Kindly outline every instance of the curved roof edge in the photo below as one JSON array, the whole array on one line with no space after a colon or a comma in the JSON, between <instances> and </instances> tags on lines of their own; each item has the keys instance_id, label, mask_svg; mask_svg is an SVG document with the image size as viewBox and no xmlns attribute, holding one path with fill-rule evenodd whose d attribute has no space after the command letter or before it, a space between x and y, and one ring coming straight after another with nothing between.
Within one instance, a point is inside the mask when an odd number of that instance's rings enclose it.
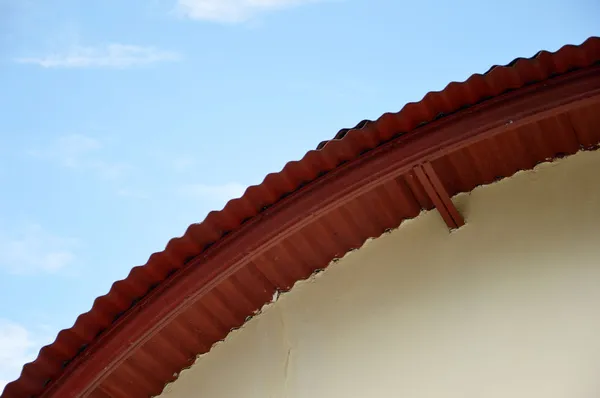
<instances>
[{"instance_id":1,"label":"curved roof edge","mask_svg":"<svg viewBox=\"0 0 600 398\"><path fill-rule=\"evenodd\" d=\"M348 195L358 195L376 182L400 172L416 161L429 159L435 154L469 140L485 131L502 131L511 114L511 129L537 115L558 108L567 109L571 101L597 100L600 93L600 38L593 37L578 46L568 45L553 53L543 51L529 59L518 58L507 66L493 68L485 74L475 74L462 83L450 83L443 91L429 93L419 102L406 104L399 113L387 113L374 121L362 121L355 128L340 130L334 139L320 144L317 150L309 151L301 160L290 162L278 173L269 174L260 185L249 187L241 198L232 200L220 211L209 213L203 222L191 225L182 237L171 239L163 252L154 253L145 265L133 268L127 278L114 283L108 294L96 299L90 311L79 316L71 328L61 331L53 343L41 349L37 359L25 365L19 379L6 385L1 398L38 396L67 397L90 391L107 373L106 364L101 361L90 367L90 360L100 350L109 350L116 353L108 365L115 366L136 346L144 342L163 325L182 311L183 307L211 289L221 280L232 274L234 265L250 254L249 250L269 245L269 237L277 220L287 218L287 222L277 229L276 233L289 233L302 225L301 218L316 217L315 209L324 212L338 201L349 200ZM462 110L477 105L483 105L482 112L503 101L502 95L516 90L522 92L520 106L526 106L530 97L530 108L510 108L496 114L494 120L476 117L468 122L469 130L454 130L452 136L441 135L437 121L456 122L464 119ZM543 83L556 78L565 78L556 82L567 93L544 104L544 95L558 86ZM135 319L144 319L146 329L130 334L125 333ZM337 195L308 195L325 184ZM301 195L303 212L298 215L291 197ZM360 171L367 162L371 167L369 173ZM417 130L419 141L412 135L402 135ZM261 238L251 237L245 232L250 230ZM149 308L156 309L160 304L160 311L149 314Z\"/></svg>"}]
</instances>

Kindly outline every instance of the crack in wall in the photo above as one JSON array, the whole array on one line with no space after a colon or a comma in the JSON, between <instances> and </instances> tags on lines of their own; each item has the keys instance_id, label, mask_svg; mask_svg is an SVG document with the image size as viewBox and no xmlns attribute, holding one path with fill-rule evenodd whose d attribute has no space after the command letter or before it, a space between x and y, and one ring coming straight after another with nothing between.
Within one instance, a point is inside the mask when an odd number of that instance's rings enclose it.
<instances>
[{"instance_id":1,"label":"crack in wall","mask_svg":"<svg viewBox=\"0 0 600 398\"><path fill-rule=\"evenodd\" d=\"M289 333L285 320L284 312L280 307L278 310L281 330L282 340L282 346L285 351L286 355L284 363L283 372L283 396L284 398L289 396L288 392L289 390L289 379L290 375L293 346L290 340Z\"/></svg>"}]
</instances>

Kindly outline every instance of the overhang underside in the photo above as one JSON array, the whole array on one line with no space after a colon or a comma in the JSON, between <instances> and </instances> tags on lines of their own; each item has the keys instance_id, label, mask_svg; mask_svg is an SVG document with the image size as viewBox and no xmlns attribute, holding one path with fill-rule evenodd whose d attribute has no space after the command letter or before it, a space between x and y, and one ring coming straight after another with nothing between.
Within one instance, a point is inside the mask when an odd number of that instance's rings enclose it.
<instances>
[{"instance_id":1,"label":"overhang underside","mask_svg":"<svg viewBox=\"0 0 600 398\"><path fill-rule=\"evenodd\" d=\"M276 245L255 256L234 273L180 314L133 353L91 392L90 396L96 398L146 397L159 394L167 382L174 380L182 368L189 367L198 355L207 352L214 343L224 339L231 330L239 327L266 303L270 302L277 291L287 291L298 281L304 279L354 248L358 248L369 238L378 237L387 230L398 227L403 220L415 217L423 210L431 209L435 206L412 168L402 174L378 184L367 191L313 220L307 225L279 241ZM583 150L595 150L600 140L600 105L596 101L567 111L549 115L539 120L478 140L433 159L430 163L450 196L508 177L519 171L533 168L536 164Z\"/></svg>"},{"instance_id":2,"label":"overhang underside","mask_svg":"<svg viewBox=\"0 0 600 398\"><path fill-rule=\"evenodd\" d=\"M425 212L331 264L325 271L297 284L258 315L202 356L162 392L161 398L365 397L457 398L502 397L587 398L597 396L600 342L596 337L600 331L600 292L596 283L600 279L598 234L600 222L600 186L596 170L600 169L600 151L581 151L574 155L541 164L531 170L519 172L511 177L454 197L454 202L470 222L449 235L437 211Z\"/></svg>"}]
</instances>

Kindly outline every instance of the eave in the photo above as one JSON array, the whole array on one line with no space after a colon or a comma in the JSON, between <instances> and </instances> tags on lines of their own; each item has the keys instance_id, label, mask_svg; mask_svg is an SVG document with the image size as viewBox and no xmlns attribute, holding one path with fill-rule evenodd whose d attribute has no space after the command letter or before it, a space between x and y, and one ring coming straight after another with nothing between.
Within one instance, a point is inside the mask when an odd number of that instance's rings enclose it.
<instances>
[{"instance_id":1,"label":"eave","mask_svg":"<svg viewBox=\"0 0 600 398\"><path fill-rule=\"evenodd\" d=\"M145 266L134 268L126 280L116 282L108 294L96 300L91 311L79 317L73 328L61 332L53 344L43 348L37 360L25 366L20 379L6 386L1 398L42 397L144 397L158 394L185 367L270 301L275 291L288 291L294 283L327 266L334 259L424 210L437 207L450 227L460 227L456 209L452 209L450 197L556 157L595 147L600 141L600 39L593 37L580 46L567 46L553 54L544 52L531 59L521 59L507 67L497 67L484 75L474 75L463 83L453 83L441 92L428 94L421 102L407 105L403 110L346 131L296 162L291 162L279 173L269 175L261 185L249 188L242 198L230 202L222 211L210 213L203 223L192 225L183 237L172 240L164 252L154 254Z\"/></svg>"}]
</instances>

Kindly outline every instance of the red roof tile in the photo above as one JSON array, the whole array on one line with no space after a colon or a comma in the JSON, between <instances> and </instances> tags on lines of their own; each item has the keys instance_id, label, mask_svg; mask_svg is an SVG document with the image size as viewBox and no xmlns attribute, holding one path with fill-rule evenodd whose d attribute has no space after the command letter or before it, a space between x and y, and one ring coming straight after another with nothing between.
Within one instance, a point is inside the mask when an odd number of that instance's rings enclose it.
<instances>
[{"instance_id":1,"label":"red roof tile","mask_svg":"<svg viewBox=\"0 0 600 398\"><path fill-rule=\"evenodd\" d=\"M518 124L494 127L497 135L469 146L435 147L445 155L428 158L451 195L529 167L542 160L597 144L600 139L600 118L597 105L600 91L600 38L591 38L579 46L565 46L555 53L541 52L531 59L517 59L507 66L494 67L485 74L475 74L463 83L451 83L442 91L429 93L420 102L407 104L399 113L386 113L375 121L363 121L353 128L340 130L333 140L324 142L300 160L290 162L278 173L269 174L260 185L249 187L241 198L230 201L223 210L209 213L202 223L191 225L182 237L172 239L163 252L153 254L145 265L133 268L126 279L115 282L107 295L97 298L90 311L79 316L73 326L59 333L54 343L42 348L36 360L24 366L21 377L5 387L2 398L76 396L82 391L95 397L141 397L159 393L180 369L191 364L196 354L207 351L214 342L225 337L232 327L239 326L272 296L274 290L285 290L353 247L360 247L366 238L380 235L385 229L395 227L404 219L413 217L423 208L431 208L432 204L410 170L400 169L393 179L386 180L357 171L361 163L379 161L380 168L390 174L387 162L394 147L407 146L429 133L427 142L435 144L437 121L459 121L472 116L469 126L475 131L482 120L469 113L475 104L492 108L505 100L503 94L516 93L508 100L525 102L528 95L540 103L547 82L554 81L566 87L570 81L575 88L565 93L565 98L578 99L578 107L556 106L560 111L548 112L543 119L528 119L527 109L510 109ZM336 178L359 172L364 184L354 186L341 207L323 204L321 211L299 214L281 229L286 235L278 235L277 242L268 240L269 226L276 213L293 213L291 196L330 184L341 192L347 189ZM121 332L159 302L168 321L146 324L127 340ZM104 375L104 364L97 374L78 375L77 370L97 358L108 347L117 348ZM184 282L200 266L206 281L198 292L191 282ZM318 209L323 197L306 193L304 209ZM252 229L252 234L265 234L264 241L251 240L243 231ZM418 161L416 155L406 152L407 163ZM181 298L172 289L194 293ZM77 386L77 391L64 387L67 382ZM169 357L159 356L166 349L171 353ZM591 95L579 94L589 88ZM225 246L230 257L222 255ZM234 269L231 263L244 264ZM469 140L465 132L460 140ZM300 224L299 218L311 220Z\"/></svg>"}]
</instances>

